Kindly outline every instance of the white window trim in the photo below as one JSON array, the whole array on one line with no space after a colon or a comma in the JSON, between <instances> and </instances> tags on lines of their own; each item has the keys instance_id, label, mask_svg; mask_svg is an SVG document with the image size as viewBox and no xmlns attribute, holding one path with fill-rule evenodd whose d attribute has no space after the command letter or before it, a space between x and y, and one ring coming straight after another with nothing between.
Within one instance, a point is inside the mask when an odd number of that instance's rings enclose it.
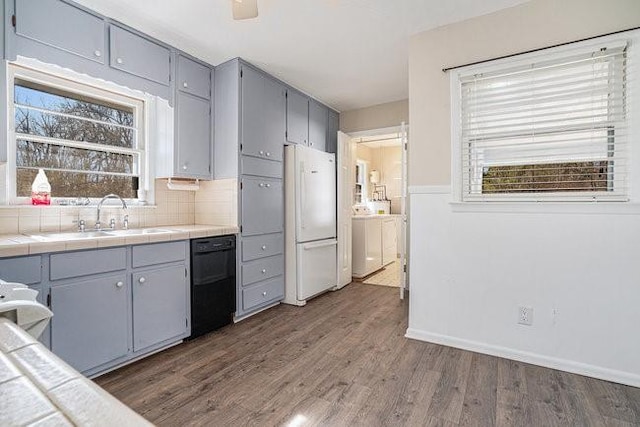
<instances>
[{"instance_id":1,"label":"white window trim","mask_svg":"<svg viewBox=\"0 0 640 427\"><path fill-rule=\"evenodd\" d=\"M572 211L575 211L576 204L584 206L596 204L640 204L640 141L640 31L636 30L628 33L602 37L595 41L591 40L493 61L487 63L458 68L450 72L451 122L451 185L452 205L456 206L456 211L477 211L480 205L495 205L495 211L505 210L505 205L526 204L535 210L545 209L546 202L552 203L556 206L565 204L573 205ZM550 60L563 58L567 55L590 51L605 44L619 44L628 43L627 69L632 71L636 75L627 79L628 109L627 122L630 136L629 141L628 197L625 201L604 199L596 200L589 200L583 197L572 200L571 194L563 194L556 197L544 197L534 200L535 194L529 194L526 199L512 196L502 197L493 197L481 200L463 200L462 170L461 121L461 77L471 74L489 73L534 62L539 59ZM486 211L488 207L482 207L480 211ZM607 212L614 212L615 208Z\"/></svg>"},{"instance_id":2,"label":"white window trim","mask_svg":"<svg viewBox=\"0 0 640 427\"><path fill-rule=\"evenodd\" d=\"M21 58L15 62L6 62L7 114L7 161L5 169L6 181L3 199L6 205L30 205L30 197L17 197L15 112L14 97L14 83L16 78L75 93L91 98L130 107L134 112L134 124L137 133L136 138L137 146L133 149L119 149L115 147L107 147L108 151L139 155L139 197L125 199L130 206L147 206L154 201L154 187L151 158L152 151L149 142L149 128L152 97L139 92L55 66ZM74 142L74 147L95 149L95 146L81 142ZM52 205L59 206L57 201L73 199L70 197L57 197L53 194ZM97 204L100 198L89 198L91 206ZM34 137L35 140L53 140L45 137Z\"/></svg>"}]
</instances>

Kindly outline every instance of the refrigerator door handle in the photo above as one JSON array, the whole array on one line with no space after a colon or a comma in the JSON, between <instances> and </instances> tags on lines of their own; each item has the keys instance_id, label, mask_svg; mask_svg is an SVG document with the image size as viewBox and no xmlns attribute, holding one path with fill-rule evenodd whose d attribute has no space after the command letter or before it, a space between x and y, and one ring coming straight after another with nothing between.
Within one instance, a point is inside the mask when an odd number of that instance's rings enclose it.
<instances>
[{"instance_id":1,"label":"refrigerator door handle","mask_svg":"<svg viewBox=\"0 0 640 427\"><path fill-rule=\"evenodd\" d=\"M332 240L330 241L325 241L321 242L304 244L303 246L304 250L310 250L324 247L333 246L337 246L337 240Z\"/></svg>"},{"instance_id":2,"label":"refrigerator door handle","mask_svg":"<svg viewBox=\"0 0 640 427\"><path fill-rule=\"evenodd\" d=\"M300 186L299 190L300 192L300 200L301 208L299 214L300 224L302 229L306 228L305 222L306 204L306 199L305 195L306 191L305 184L305 169L304 162L300 162L300 178L299 182Z\"/></svg>"}]
</instances>

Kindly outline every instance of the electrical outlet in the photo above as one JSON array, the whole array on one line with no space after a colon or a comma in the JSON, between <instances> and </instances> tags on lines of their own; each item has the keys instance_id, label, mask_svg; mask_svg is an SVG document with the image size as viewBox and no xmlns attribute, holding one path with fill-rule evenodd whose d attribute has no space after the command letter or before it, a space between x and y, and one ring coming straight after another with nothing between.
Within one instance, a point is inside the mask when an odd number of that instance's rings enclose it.
<instances>
[{"instance_id":1,"label":"electrical outlet","mask_svg":"<svg viewBox=\"0 0 640 427\"><path fill-rule=\"evenodd\" d=\"M531 307L520 306L518 310L518 324L524 325L531 326L533 322L533 308Z\"/></svg>"}]
</instances>

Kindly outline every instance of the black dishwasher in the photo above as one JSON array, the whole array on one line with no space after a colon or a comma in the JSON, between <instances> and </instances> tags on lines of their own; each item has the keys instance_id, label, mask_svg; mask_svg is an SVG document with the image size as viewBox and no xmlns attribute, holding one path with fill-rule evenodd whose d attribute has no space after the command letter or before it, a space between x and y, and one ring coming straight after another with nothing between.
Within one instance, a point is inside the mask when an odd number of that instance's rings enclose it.
<instances>
[{"instance_id":1,"label":"black dishwasher","mask_svg":"<svg viewBox=\"0 0 640 427\"><path fill-rule=\"evenodd\" d=\"M197 337L231 323L235 309L236 269L236 240L234 235L220 237L191 240L191 338Z\"/></svg>"}]
</instances>

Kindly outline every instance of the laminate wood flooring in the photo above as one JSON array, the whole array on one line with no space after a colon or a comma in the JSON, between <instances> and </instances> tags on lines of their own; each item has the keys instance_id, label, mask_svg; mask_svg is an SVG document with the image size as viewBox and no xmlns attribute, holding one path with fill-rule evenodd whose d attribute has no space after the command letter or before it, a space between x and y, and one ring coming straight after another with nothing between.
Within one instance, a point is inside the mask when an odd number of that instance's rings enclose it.
<instances>
[{"instance_id":1,"label":"laminate wood flooring","mask_svg":"<svg viewBox=\"0 0 640 427\"><path fill-rule=\"evenodd\" d=\"M407 325L407 302L398 301L397 289L357 283L313 299L304 307L281 305L205 336L177 346L98 378L96 382L150 421L160 426L387 426L610 426L640 425L640 389L625 386L499 358L403 338Z\"/></svg>"}]
</instances>

